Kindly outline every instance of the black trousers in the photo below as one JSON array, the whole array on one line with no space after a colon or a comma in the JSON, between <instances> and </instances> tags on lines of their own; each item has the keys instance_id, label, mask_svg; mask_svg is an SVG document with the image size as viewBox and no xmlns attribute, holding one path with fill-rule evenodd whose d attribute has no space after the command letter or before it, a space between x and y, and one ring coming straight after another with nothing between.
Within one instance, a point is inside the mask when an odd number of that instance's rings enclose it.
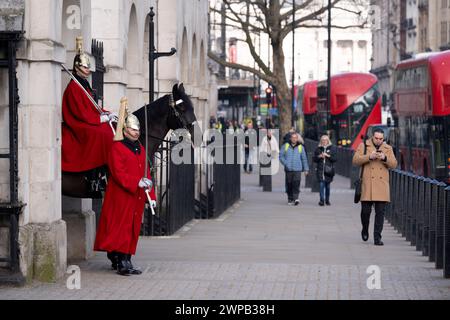
<instances>
[{"instance_id":1,"label":"black trousers","mask_svg":"<svg viewBox=\"0 0 450 320\"><path fill-rule=\"evenodd\" d=\"M375 206L375 210L376 216L375 215L374 237L374 241L380 241L382 238L382 234L384 223L384 217L387 204L386 202L362 202L361 219L362 225L364 230L368 232L370 222L370 218L373 206Z\"/></svg>"},{"instance_id":2,"label":"black trousers","mask_svg":"<svg viewBox=\"0 0 450 320\"><path fill-rule=\"evenodd\" d=\"M253 167L251 163L249 163L250 154L250 150L245 149L245 159L244 168L245 172L249 172L252 173L253 169Z\"/></svg>"},{"instance_id":3,"label":"black trousers","mask_svg":"<svg viewBox=\"0 0 450 320\"><path fill-rule=\"evenodd\" d=\"M286 174L286 192L288 196L288 201L292 202L298 199L299 197L300 192L301 176L301 172L293 172L287 171Z\"/></svg>"}]
</instances>

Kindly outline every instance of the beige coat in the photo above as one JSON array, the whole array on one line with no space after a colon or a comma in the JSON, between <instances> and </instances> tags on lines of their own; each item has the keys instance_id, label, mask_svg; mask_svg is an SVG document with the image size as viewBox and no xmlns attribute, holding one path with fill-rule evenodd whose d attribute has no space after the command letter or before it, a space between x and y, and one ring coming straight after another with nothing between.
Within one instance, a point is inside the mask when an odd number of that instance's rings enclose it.
<instances>
[{"instance_id":1,"label":"beige coat","mask_svg":"<svg viewBox=\"0 0 450 320\"><path fill-rule=\"evenodd\" d=\"M373 151L377 151L371 139L366 141L367 149L366 155L364 155L364 143L361 143L354 155L353 160L353 165L360 166L360 167L364 166L364 172L362 180L362 191L361 200L362 202L367 201L390 202L390 192L389 169L393 169L397 167L397 162L392 147L385 143L379 148L387 157L387 161L376 160L372 161L369 158Z\"/></svg>"}]
</instances>

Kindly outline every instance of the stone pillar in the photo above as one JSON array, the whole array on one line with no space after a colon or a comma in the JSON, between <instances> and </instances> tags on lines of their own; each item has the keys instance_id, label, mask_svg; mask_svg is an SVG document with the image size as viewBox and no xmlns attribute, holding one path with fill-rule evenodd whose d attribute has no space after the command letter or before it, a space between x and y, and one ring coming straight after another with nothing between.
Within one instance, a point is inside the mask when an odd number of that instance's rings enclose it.
<instances>
[{"instance_id":1,"label":"stone pillar","mask_svg":"<svg viewBox=\"0 0 450 320\"><path fill-rule=\"evenodd\" d=\"M63 197L62 201L64 210L63 213L63 219L67 225L67 257L69 261L75 261L86 260L93 256L93 249L95 240L96 228L96 215L92 208L93 207L91 199L75 199L67 197Z\"/></svg>"},{"instance_id":2,"label":"stone pillar","mask_svg":"<svg viewBox=\"0 0 450 320\"><path fill-rule=\"evenodd\" d=\"M19 235L21 271L27 280L54 281L63 276L66 270L67 251L66 228L65 222L61 220L61 68L60 63L65 62L65 50L61 43L61 16L62 0L47 0L37 1L27 0L25 19L26 41L22 42L18 52L18 64L17 73L21 103L19 107L19 198L26 206L19 223L20 227Z\"/></svg>"}]
</instances>

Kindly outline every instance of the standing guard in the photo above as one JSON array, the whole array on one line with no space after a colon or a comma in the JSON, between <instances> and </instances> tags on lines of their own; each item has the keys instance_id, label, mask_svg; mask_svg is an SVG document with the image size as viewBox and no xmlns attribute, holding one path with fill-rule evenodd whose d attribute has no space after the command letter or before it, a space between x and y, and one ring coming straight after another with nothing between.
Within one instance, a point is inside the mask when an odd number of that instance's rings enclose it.
<instances>
[{"instance_id":1,"label":"standing guard","mask_svg":"<svg viewBox=\"0 0 450 320\"><path fill-rule=\"evenodd\" d=\"M121 102L121 107L116 134L108 162L108 166L110 173L95 243L94 251L106 251L114 269L121 275L139 274L143 273L138 269L133 267L130 256L135 255L141 226L145 203L147 199L153 209L156 205L156 197L150 175L150 167L145 173L146 161L146 151L139 141L140 133L140 122L133 114L127 114L127 101L124 97ZM146 193L150 188L150 192Z\"/></svg>"},{"instance_id":2,"label":"standing guard","mask_svg":"<svg viewBox=\"0 0 450 320\"><path fill-rule=\"evenodd\" d=\"M77 53L74 60L73 69L73 75L76 80L71 80L66 89L63 96L62 109L63 122L62 127L62 171L67 172L76 173L89 171L106 165L108 157L112 144L114 134L110 126L110 122L115 120L117 116L95 105L92 101L93 91L88 81L90 74L90 60L88 55L83 52L83 38L79 36L76 40L76 49Z\"/></svg>"}]
</instances>

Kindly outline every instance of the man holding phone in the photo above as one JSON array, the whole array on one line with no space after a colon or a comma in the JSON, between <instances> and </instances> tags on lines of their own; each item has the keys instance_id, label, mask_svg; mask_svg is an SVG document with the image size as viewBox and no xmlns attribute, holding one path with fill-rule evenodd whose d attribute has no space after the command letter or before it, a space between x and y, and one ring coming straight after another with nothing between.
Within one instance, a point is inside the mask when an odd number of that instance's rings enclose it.
<instances>
[{"instance_id":1,"label":"man holding phone","mask_svg":"<svg viewBox=\"0 0 450 320\"><path fill-rule=\"evenodd\" d=\"M374 130L373 137L369 140L365 141L366 147L366 154L364 151L365 147L363 142L358 148L353 159L353 165L364 167L364 171L362 179L362 187L361 202L362 208L361 213L362 231L361 233L363 241L368 241L369 237L369 226L372 207L375 207L376 213L374 231L374 242L376 246L383 246L384 244L381 240L386 206L390 201L390 193L389 170L397 167L397 162L392 147L384 142L384 131L378 128Z\"/></svg>"}]
</instances>

